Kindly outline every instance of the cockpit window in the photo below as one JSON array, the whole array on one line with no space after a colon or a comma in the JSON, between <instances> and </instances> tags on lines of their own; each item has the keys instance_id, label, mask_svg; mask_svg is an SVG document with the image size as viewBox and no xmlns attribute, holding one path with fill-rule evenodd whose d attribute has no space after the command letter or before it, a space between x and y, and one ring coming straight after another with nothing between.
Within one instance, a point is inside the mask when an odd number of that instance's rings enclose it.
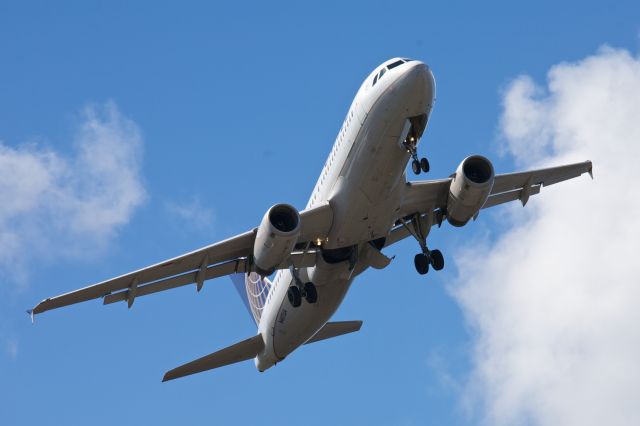
<instances>
[{"instance_id":1,"label":"cockpit window","mask_svg":"<svg viewBox=\"0 0 640 426\"><path fill-rule=\"evenodd\" d=\"M399 60L397 61L392 63L388 65L388 69L390 70L398 66L403 64L404 62L403 60Z\"/></svg>"},{"instance_id":2,"label":"cockpit window","mask_svg":"<svg viewBox=\"0 0 640 426\"><path fill-rule=\"evenodd\" d=\"M374 78L372 86L374 86L378 80L382 78L382 77L385 73L387 69L385 68L384 68L380 70L380 71Z\"/></svg>"},{"instance_id":3,"label":"cockpit window","mask_svg":"<svg viewBox=\"0 0 640 426\"><path fill-rule=\"evenodd\" d=\"M403 64L404 62L408 62L411 60L404 59L400 59L390 64L386 67L381 69L378 74L375 75L373 81L372 86L376 86L375 85L383 76L386 72L388 70L390 70L398 66Z\"/></svg>"}]
</instances>

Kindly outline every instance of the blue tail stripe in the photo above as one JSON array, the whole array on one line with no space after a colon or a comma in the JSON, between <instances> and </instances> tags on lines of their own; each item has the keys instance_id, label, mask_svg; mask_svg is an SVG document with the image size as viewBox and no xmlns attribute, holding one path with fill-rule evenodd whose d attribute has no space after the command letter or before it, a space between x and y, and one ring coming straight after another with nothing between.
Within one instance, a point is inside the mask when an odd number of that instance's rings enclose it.
<instances>
[{"instance_id":1,"label":"blue tail stripe","mask_svg":"<svg viewBox=\"0 0 640 426\"><path fill-rule=\"evenodd\" d=\"M249 274L238 273L230 275L235 287L244 303L257 325L259 325L263 309L267 301L272 285L268 278L260 276L253 272Z\"/></svg>"},{"instance_id":2,"label":"blue tail stripe","mask_svg":"<svg viewBox=\"0 0 640 426\"><path fill-rule=\"evenodd\" d=\"M246 290L245 281L245 273L237 273L230 275L230 277L245 306L249 313L253 316L247 294Z\"/></svg>"}]
</instances>

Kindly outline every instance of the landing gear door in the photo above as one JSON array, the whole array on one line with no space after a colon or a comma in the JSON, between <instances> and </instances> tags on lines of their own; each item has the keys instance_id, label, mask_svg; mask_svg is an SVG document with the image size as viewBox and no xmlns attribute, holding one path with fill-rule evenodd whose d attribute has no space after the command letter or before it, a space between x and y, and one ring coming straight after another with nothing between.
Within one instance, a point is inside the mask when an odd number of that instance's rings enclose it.
<instances>
[{"instance_id":1,"label":"landing gear door","mask_svg":"<svg viewBox=\"0 0 640 426\"><path fill-rule=\"evenodd\" d=\"M398 140L398 144L401 148L406 149L406 147L405 142L408 136L411 129L411 123L409 119L406 119L399 139Z\"/></svg>"}]
</instances>

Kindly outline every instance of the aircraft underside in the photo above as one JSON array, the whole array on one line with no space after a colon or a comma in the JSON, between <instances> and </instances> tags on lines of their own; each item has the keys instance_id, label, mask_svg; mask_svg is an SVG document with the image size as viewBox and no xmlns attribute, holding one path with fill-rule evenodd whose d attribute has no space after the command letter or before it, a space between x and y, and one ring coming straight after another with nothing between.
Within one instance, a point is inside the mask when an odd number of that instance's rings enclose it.
<instances>
[{"instance_id":1,"label":"aircraft underside","mask_svg":"<svg viewBox=\"0 0 640 426\"><path fill-rule=\"evenodd\" d=\"M414 175L430 172L429 160L418 155L418 147L424 135L435 100L435 81L430 69L424 63L395 57L380 65L365 79L354 100L305 209L300 211L288 204L276 204L267 211L258 226L243 233L183 255L77 290L43 300L30 313L32 317L45 311L101 297L105 305L125 301L130 308L140 296L194 284L198 293L208 280L227 275L231 276L258 328L256 335L223 349L182 365L166 373L162 381L170 380L252 358L258 370L263 371L279 362L301 345L358 331L363 321L328 322L344 299L353 280L367 268L383 269L392 262L381 250L405 238L415 238L419 249L413 261L418 274L441 270L445 264L442 252L428 248L427 238L432 227L446 222L458 228L476 219L482 209L517 200L524 205L545 186L593 172L590 161L530 171L496 175L492 163L485 157L474 155L465 158L449 178L408 182L405 170L410 160Z\"/></svg>"}]
</instances>

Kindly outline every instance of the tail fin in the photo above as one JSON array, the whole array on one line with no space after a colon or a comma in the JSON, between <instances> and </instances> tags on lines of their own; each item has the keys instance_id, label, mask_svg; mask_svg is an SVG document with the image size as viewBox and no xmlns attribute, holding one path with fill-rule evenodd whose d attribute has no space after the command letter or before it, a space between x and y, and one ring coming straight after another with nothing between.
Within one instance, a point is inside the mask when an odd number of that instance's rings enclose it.
<instances>
[{"instance_id":1,"label":"tail fin","mask_svg":"<svg viewBox=\"0 0 640 426\"><path fill-rule=\"evenodd\" d=\"M272 286L272 284L268 278L263 277L253 272L248 274L242 273L234 274L230 276L234 285L245 305L245 306L252 316L256 324L259 325L261 314Z\"/></svg>"}]
</instances>

